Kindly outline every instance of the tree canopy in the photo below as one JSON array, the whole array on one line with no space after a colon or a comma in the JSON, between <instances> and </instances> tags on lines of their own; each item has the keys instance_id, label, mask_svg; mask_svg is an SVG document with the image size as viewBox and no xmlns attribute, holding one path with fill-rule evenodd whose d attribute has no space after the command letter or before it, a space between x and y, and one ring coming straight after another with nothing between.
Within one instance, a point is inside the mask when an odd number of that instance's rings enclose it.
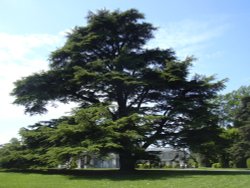
<instances>
[{"instance_id":1,"label":"tree canopy","mask_svg":"<svg viewBox=\"0 0 250 188\"><path fill-rule=\"evenodd\" d=\"M250 156L250 95L247 95L242 98L240 107L239 108L236 115L235 121L235 125L239 130L239 134L238 138L234 141L233 145L230 149L232 155L235 160L236 166L244 168L246 168L246 161Z\"/></svg>"},{"instance_id":2,"label":"tree canopy","mask_svg":"<svg viewBox=\"0 0 250 188\"><path fill-rule=\"evenodd\" d=\"M249 128L250 116L249 112L250 112L249 106L250 86L241 86L240 88L229 93L223 95L219 95L215 102L218 106L219 124L223 131L220 141L216 143L216 147L209 148L210 151L217 147L218 149L216 156L213 155L214 163L220 162L222 167L227 167L231 166L238 167L246 167L246 159L250 157L249 152L250 152L249 147L250 140L249 135Z\"/></svg>"},{"instance_id":3,"label":"tree canopy","mask_svg":"<svg viewBox=\"0 0 250 188\"><path fill-rule=\"evenodd\" d=\"M144 46L153 36L153 32L156 28L144 21L144 15L136 10L132 9L125 11L113 11L101 10L96 13L90 12L87 18L87 26L76 27L68 34L66 44L50 54L50 70L34 74L16 81L12 95L16 97L14 103L25 107L25 113L33 114L46 113L48 105L58 101L63 103L74 102L78 104L78 108L72 116L73 120L58 123L51 142L55 147L61 139L69 147L76 147L90 152L94 145L99 152L117 152L120 157L120 166L122 170L133 169L136 161L145 155L145 150L150 146L160 146L171 145L177 147L188 147L199 150L197 143L202 144L213 138L218 130L217 124L218 118L213 111L215 107L211 100L217 96L217 92L224 87L224 81L215 81L214 77L209 77L197 75L189 76L189 69L193 60L189 56L184 60L179 60L172 49L149 49ZM30 139L31 143L36 137Z\"/></svg>"},{"instance_id":4,"label":"tree canopy","mask_svg":"<svg viewBox=\"0 0 250 188\"><path fill-rule=\"evenodd\" d=\"M250 96L250 86L241 86L239 89L235 90L224 95L220 95L216 98L215 103L218 104L219 108L218 114L219 114L221 121L220 120L220 125L223 127L229 127L238 126L235 124L235 120L239 117L237 117L241 108L242 108L242 101L244 97Z\"/></svg>"}]
</instances>

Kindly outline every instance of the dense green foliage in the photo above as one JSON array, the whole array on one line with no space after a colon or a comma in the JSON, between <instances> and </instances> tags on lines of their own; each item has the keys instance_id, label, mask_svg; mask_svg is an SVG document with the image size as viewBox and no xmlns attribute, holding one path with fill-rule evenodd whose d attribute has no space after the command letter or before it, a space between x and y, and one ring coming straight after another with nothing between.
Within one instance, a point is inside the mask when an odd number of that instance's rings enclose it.
<instances>
[{"instance_id":1,"label":"dense green foliage","mask_svg":"<svg viewBox=\"0 0 250 188\"><path fill-rule=\"evenodd\" d=\"M18 140L14 138L15 139L11 139L9 143L6 144L0 148L0 167L5 168L10 168L14 167L18 168L22 168L30 165L29 162L28 156L27 155L28 153Z\"/></svg>"},{"instance_id":2,"label":"dense green foliage","mask_svg":"<svg viewBox=\"0 0 250 188\"><path fill-rule=\"evenodd\" d=\"M234 142L233 146L229 149L231 149L231 154L235 160L236 166L241 167L247 167L246 161L250 156L250 96L246 96L242 98L242 103L238 111L235 122L235 126L238 127L239 132L239 136L238 137Z\"/></svg>"},{"instance_id":3,"label":"dense green foliage","mask_svg":"<svg viewBox=\"0 0 250 188\"><path fill-rule=\"evenodd\" d=\"M249 170L250 168L250 159L249 157L246 161L247 167Z\"/></svg>"},{"instance_id":4,"label":"dense green foliage","mask_svg":"<svg viewBox=\"0 0 250 188\"><path fill-rule=\"evenodd\" d=\"M250 86L243 86L238 89L224 95L220 95L215 101L215 103L219 105L218 113L220 116L220 125L224 127L230 127L234 126L235 128L235 121L239 112L242 103L242 99L247 96L250 96Z\"/></svg>"},{"instance_id":5,"label":"dense green foliage","mask_svg":"<svg viewBox=\"0 0 250 188\"><path fill-rule=\"evenodd\" d=\"M12 95L16 97L14 103L25 107L25 112L31 114L44 113L48 104L59 101L64 103L73 102L78 103L78 108L71 117L47 124L38 124L30 129L23 129L21 133L23 140L23 144L35 151L40 151L39 155L56 156L64 158L71 155L81 155L81 151L85 153L102 153L115 152L119 154L121 170L129 170L134 168L136 160L149 157L145 151L150 146L160 146L171 145L177 148L184 147L202 153L206 144L212 140L216 140L220 131L218 127L218 118L214 110L215 106L211 101L224 86L224 81L216 82L213 77L208 77L196 75L192 77L188 73L193 58L188 58L182 61L177 58L171 49L146 49L145 45L153 36L154 27L149 23L144 22L144 15L133 9L124 12L117 11L111 12L104 10L89 14L87 18L87 25L83 27L75 27L69 35L64 46L53 52L50 57L50 69L21 79L16 82Z\"/></svg>"},{"instance_id":6,"label":"dense green foliage","mask_svg":"<svg viewBox=\"0 0 250 188\"><path fill-rule=\"evenodd\" d=\"M246 160L250 155L250 128L249 124L250 120L250 87L243 86L239 88L239 89L218 97L215 101L216 104L218 104L218 112L220 119L219 124L222 128L222 132L220 135L220 140L213 144L207 145L207 149L209 152L203 157L213 163L220 163L222 167L237 167L246 168Z\"/></svg>"}]
</instances>

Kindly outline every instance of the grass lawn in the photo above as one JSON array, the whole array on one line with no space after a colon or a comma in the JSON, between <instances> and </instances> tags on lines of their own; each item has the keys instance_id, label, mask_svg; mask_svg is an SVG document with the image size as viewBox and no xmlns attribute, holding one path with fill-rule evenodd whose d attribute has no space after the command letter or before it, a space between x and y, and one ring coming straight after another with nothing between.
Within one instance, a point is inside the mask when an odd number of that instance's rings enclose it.
<instances>
[{"instance_id":1,"label":"grass lawn","mask_svg":"<svg viewBox=\"0 0 250 188\"><path fill-rule=\"evenodd\" d=\"M250 188L250 171L230 171L184 170L142 170L131 173L124 173L114 170L85 170L63 171L22 171L17 172L11 171L6 171L2 170L0 173L0 188L84 188L156 188Z\"/></svg>"}]
</instances>

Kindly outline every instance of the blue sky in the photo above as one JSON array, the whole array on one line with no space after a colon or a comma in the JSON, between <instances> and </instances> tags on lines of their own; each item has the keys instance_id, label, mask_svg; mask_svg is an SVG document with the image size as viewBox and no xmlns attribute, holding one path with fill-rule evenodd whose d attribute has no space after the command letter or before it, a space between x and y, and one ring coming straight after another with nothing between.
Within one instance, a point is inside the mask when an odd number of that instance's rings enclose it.
<instances>
[{"instance_id":1,"label":"blue sky","mask_svg":"<svg viewBox=\"0 0 250 188\"><path fill-rule=\"evenodd\" d=\"M65 41L65 32L76 26L82 26L86 24L85 17L89 11L94 11L105 8L111 10L126 10L131 8L135 8L144 13L147 21L158 27L153 40L146 47L174 48L180 60L191 55L197 58L191 70L192 73L197 73L205 75L216 75L217 79L228 78L227 87L222 93L226 93L236 89L243 85L250 85L250 76L249 72L250 58L250 1L246 0L151 0L21 0L0 0L0 81L1 87L0 98L1 102L0 109L0 144L8 142L12 137L16 137L20 128L34 123L41 120L46 120L59 117L65 113L70 111L69 106L61 105L58 109L51 108L48 114L41 116L32 116L24 115L23 111L23 107L17 106L11 104L14 98L8 95L13 88L14 81L35 72L47 69L48 61L47 60L50 52L63 45Z\"/></svg>"}]
</instances>

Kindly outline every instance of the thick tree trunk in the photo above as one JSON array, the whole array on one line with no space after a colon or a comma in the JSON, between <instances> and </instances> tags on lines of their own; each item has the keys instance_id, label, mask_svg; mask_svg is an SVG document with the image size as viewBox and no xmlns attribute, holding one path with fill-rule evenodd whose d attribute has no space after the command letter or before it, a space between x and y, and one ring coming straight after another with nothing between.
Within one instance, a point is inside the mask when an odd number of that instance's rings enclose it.
<instances>
[{"instance_id":1,"label":"thick tree trunk","mask_svg":"<svg viewBox=\"0 0 250 188\"><path fill-rule=\"evenodd\" d=\"M129 153L120 153L119 158L120 167L120 171L131 171L135 170L135 166L136 160L134 156L133 156Z\"/></svg>"}]
</instances>

